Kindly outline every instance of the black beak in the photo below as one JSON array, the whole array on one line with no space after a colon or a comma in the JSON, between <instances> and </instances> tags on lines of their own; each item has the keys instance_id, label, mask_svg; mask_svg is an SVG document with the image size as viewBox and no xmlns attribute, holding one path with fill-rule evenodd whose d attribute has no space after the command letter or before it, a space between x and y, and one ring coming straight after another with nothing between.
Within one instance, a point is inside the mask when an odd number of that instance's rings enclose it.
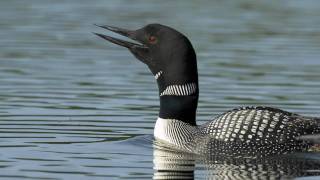
<instances>
[{"instance_id":1,"label":"black beak","mask_svg":"<svg viewBox=\"0 0 320 180\"><path fill-rule=\"evenodd\" d=\"M97 33L93 33L96 35L104 39L113 43L127 48L131 50L135 48L148 48L144 45L126 41L112 37L105 35ZM135 32L136 31L132 31L124 29L111 26L104 25L104 26L94 24L97 26L108 30L119 34L134 40L137 40L134 38Z\"/></svg>"}]
</instances>

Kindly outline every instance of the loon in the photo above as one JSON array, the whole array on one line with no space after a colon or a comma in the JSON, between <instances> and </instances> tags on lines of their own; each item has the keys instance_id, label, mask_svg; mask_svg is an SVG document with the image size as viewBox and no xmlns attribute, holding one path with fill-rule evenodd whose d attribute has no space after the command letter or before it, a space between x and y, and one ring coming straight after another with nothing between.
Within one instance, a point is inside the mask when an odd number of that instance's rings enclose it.
<instances>
[{"instance_id":1,"label":"loon","mask_svg":"<svg viewBox=\"0 0 320 180\"><path fill-rule=\"evenodd\" d=\"M299 137L305 135L312 135L320 132L320 118L308 117L270 107L242 107L231 110L218 116L211 121L201 125L196 125L196 111L198 102L199 92L197 61L196 54L192 45L187 37L173 28L159 24L149 24L142 28L135 30L129 30L112 26L104 25L95 25L97 26L119 34L133 40L130 42L102 34L94 33L98 36L108 41L126 48L139 60L148 66L155 78L159 89L160 109L158 118L155 125L154 134L155 139L164 142L169 145L176 148L187 151L201 154L206 153L213 153L218 155L245 156L264 156L282 154L307 150L312 144L308 142L300 140Z\"/></svg>"}]
</instances>

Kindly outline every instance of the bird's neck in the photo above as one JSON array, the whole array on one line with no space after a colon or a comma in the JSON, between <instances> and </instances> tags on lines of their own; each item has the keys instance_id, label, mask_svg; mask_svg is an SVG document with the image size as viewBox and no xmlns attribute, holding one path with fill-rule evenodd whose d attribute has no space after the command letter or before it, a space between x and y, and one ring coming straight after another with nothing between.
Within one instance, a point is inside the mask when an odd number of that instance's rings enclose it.
<instances>
[{"instance_id":1,"label":"bird's neck","mask_svg":"<svg viewBox=\"0 0 320 180\"><path fill-rule=\"evenodd\" d=\"M163 119L173 119L182 121L191 125L196 126L196 112L198 100L198 95L193 95L191 96L184 97L176 96L166 96L160 97L160 108L159 117Z\"/></svg>"},{"instance_id":2,"label":"bird's neck","mask_svg":"<svg viewBox=\"0 0 320 180\"><path fill-rule=\"evenodd\" d=\"M160 100L160 108L159 117L163 119L175 119L189 124L196 127L196 113L198 101L199 91L198 79L197 60L195 52L189 40L186 37L184 43L179 44L176 48L177 50L172 53L168 57L160 59L156 59L156 62L164 62L165 65L157 67L158 70L153 69L153 74L154 74L158 84Z\"/></svg>"},{"instance_id":3,"label":"bird's neck","mask_svg":"<svg viewBox=\"0 0 320 180\"><path fill-rule=\"evenodd\" d=\"M165 72L158 77L156 76L158 84L159 89L160 103L160 108L159 117L163 119L172 119L179 120L183 122L187 123L193 126L196 126L196 113L198 101L199 94L198 77L197 71L192 73L184 74L177 76L172 81L172 77L167 79ZM183 77L180 80L179 77Z\"/></svg>"}]
</instances>

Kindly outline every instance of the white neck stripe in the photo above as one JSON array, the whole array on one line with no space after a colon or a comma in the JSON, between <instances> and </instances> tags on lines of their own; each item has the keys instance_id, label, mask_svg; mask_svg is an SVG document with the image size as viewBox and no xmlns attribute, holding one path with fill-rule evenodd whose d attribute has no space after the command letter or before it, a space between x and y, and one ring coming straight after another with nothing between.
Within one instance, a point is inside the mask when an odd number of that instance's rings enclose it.
<instances>
[{"instance_id":1,"label":"white neck stripe","mask_svg":"<svg viewBox=\"0 0 320 180\"><path fill-rule=\"evenodd\" d=\"M188 84L178 85L170 85L166 87L164 91L160 93L160 96L170 95L181 96L185 96L194 94L196 91L197 87L195 83L186 83Z\"/></svg>"},{"instance_id":2,"label":"white neck stripe","mask_svg":"<svg viewBox=\"0 0 320 180\"><path fill-rule=\"evenodd\" d=\"M161 76L163 72L162 71L158 71L160 72L156 73L155 78L156 80Z\"/></svg>"}]
</instances>

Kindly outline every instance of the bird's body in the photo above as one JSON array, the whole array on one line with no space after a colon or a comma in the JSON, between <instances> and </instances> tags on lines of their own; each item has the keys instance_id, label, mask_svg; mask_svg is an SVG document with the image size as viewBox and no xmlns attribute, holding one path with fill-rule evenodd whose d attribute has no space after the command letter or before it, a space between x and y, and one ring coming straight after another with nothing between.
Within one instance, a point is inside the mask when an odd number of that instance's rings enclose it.
<instances>
[{"instance_id":1,"label":"bird's body","mask_svg":"<svg viewBox=\"0 0 320 180\"><path fill-rule=\"evenodd\" d=\"M265 156L275 154L281 154L305 150L311 145L307 142L301 141L297 138L303 135L315 134L320 132L319 119L307 117L277 109L268 107L245 107L231 110L218 116L211 121L199 126L196 123L196 112L199 92L197 66L196 55L190 41L183 35L177 31L169 27L157 24L152 24L135 31L130 31L109 26L99 26L128 37L137 41L142 44L132 43L100 34L97 35L116 44L126 47L140 60L147 65L155 77L159 88L160 106L159 116L156 123L154 133L155 138L168 144L180 149L201 154L214 154L242 156Z\"/></svg>"},{"instance_id":2,"label":"bird's body","mask_svg":"<svg viewBox=\"0 0 320 180\"><path fill-rule=\"evenodd\" d=\"M290 152L307 150L311 144L307 142L300 141L296 138L307 134L314 134L319 132L317 119L305 117L278 109L267 107L243 107L229 111L218 116L211 121L199 126L192 126L179 120L158 118L155 128L154 136L158 139L173 144L181 149L183 149L200 154L214 154L240 156L238 155L253 156L261 156L290 153Z\"/></svg>"}]
</instances>

